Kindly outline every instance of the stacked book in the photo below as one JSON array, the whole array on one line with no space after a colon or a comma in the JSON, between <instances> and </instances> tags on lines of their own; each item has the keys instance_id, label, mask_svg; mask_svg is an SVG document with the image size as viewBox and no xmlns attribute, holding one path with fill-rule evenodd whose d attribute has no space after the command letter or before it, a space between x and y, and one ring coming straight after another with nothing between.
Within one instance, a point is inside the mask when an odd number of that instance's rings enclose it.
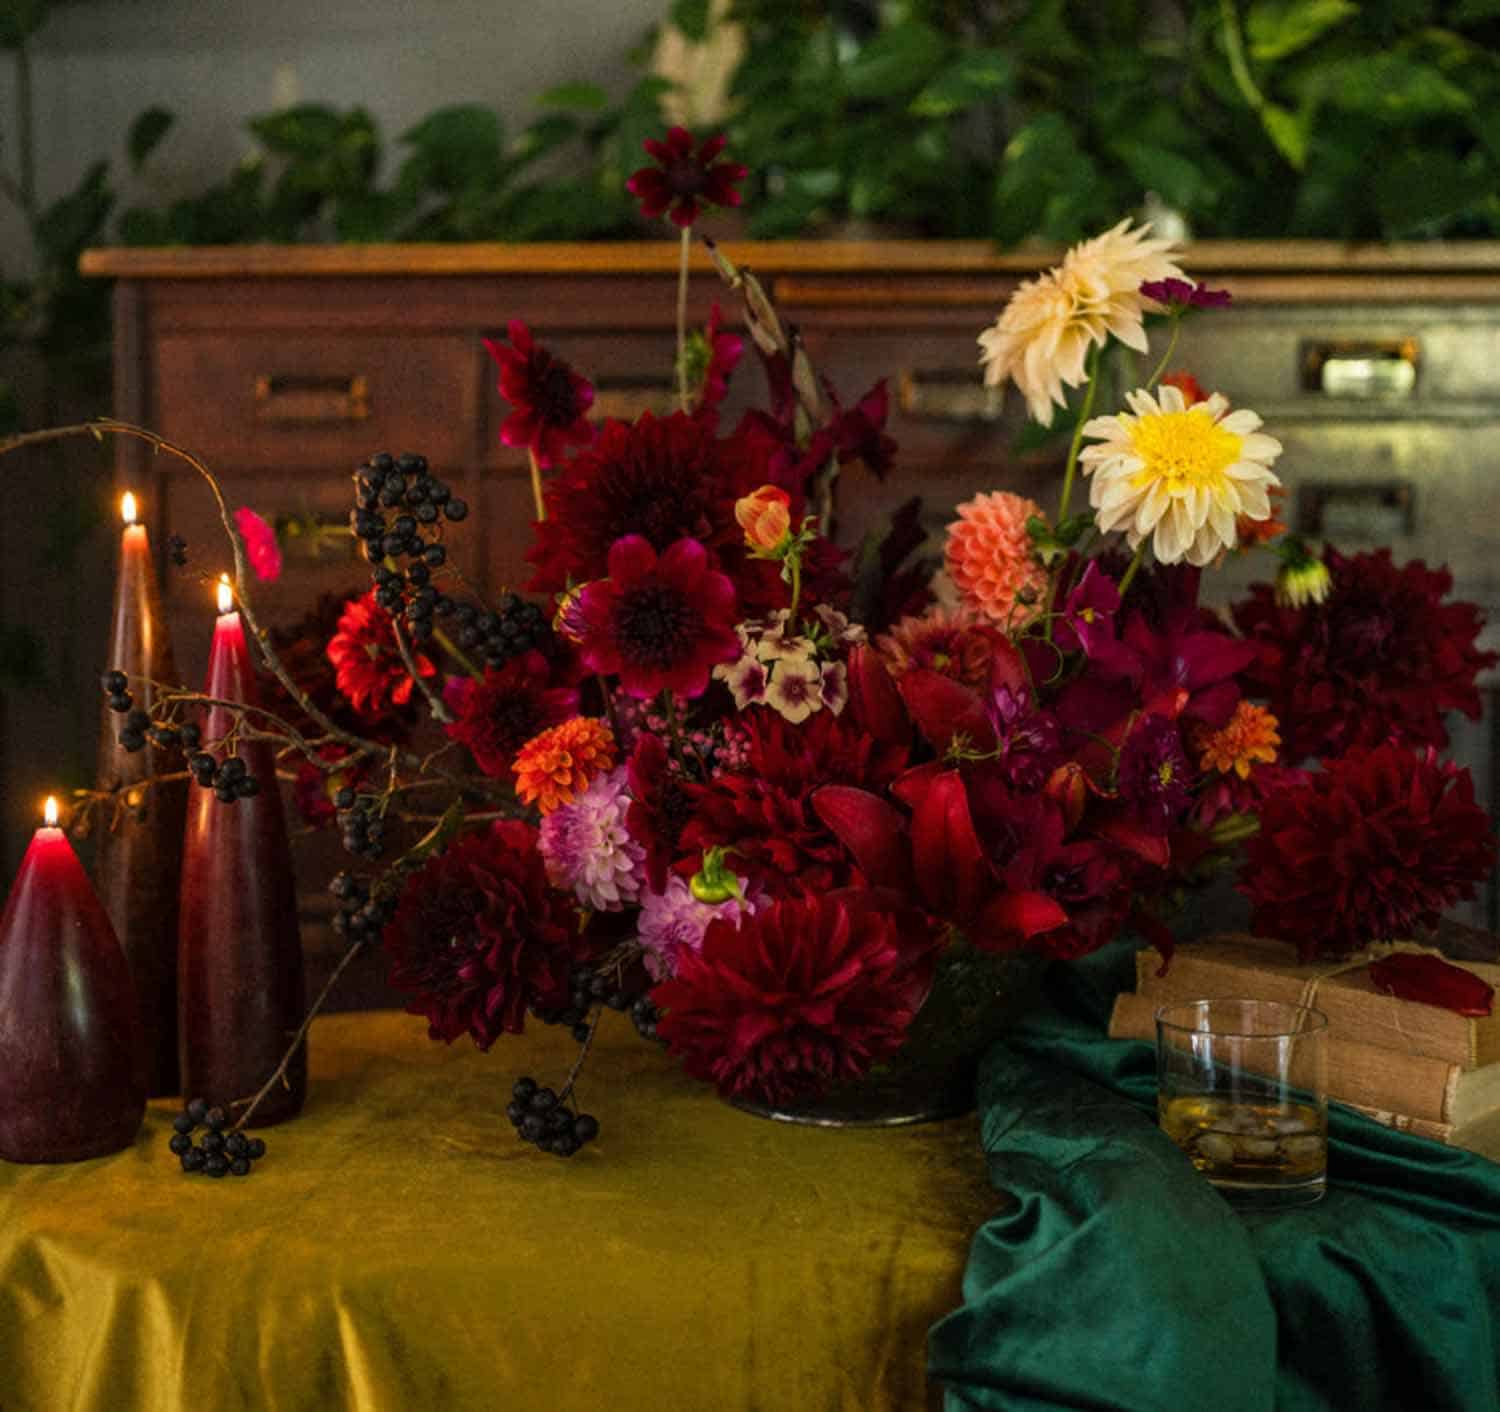
<instances>
[{"instance_id":1,"label":"stacked book","mask_svg":"<svg viewBox=\"0 0 1500 1412\"><path fill-rule=\"evenodd\" d=\"M1300 965L1284 943L1232 934L1182 948L1175 955L1166 975L1159 975L1161 956L1152 948L1136 955L1137 991L1118 995L1109 1028L1110 1037L1156 1041L1155 1012L1160 1006L1198 999L1253 998L1312 1005L1328 1017L1328 1097L1387 1125L1500 1160L1500 1006L1484 1018L1467 1017L1439 1007L1396 999L1375 989L1366 964L1342 970L1323 964ZM1453 962L1500 990L1500 964Z\"/></svg>"}]
</instances>

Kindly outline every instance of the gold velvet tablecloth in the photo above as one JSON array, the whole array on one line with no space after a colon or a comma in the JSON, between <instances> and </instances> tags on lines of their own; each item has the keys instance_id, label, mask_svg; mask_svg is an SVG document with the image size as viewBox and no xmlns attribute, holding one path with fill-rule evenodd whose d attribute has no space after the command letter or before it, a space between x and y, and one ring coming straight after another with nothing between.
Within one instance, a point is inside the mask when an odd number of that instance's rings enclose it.
<instances>
[{"instance_id":1,"label":"gold velvet tablecloth","mask_svg":"<svg viewBox=\"0 0 1500 1412\"><path fill-rule=\"evenodd\" d=\"M0 1164L0 1412L152 1412L464 1409L601 1409L904 1412L937 1403L924 1375L928 1325L957 1306L968 1241L1000 1200L987 1183L973 1119L889 1131L819 1130L774 1124L727 1108L615 1015L607 1015L579 1095L603 1125L599 1140L569 1162L539 1153L517 1140L502 1111L518 1072L558 1083L577 1047L554 1030L504 1040L489 1054L430 1043L422 1020L386 1012L321 1017L312 1030L312 1083L303 1117L265 1132L269 1152L248 1179L185 1177L165 1145L176 1104L153 1103L134 1148L108 1158L56 1168Z\"/></svg>"}]
</instances>

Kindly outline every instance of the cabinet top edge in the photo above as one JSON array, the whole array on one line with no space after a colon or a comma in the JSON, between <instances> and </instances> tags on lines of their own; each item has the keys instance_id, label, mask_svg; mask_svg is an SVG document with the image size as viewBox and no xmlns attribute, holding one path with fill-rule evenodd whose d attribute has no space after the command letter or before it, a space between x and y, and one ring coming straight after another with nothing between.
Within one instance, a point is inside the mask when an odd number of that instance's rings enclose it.
<instances>
[{"instance_id":1,"label":"cabinet top edge","mask_svg":"<svg viewBox=\"0 0 1500 1412\"><path fill-rule=\"evenodd\" d=\"M332 276L599 275L675 273L679 254L677 242L665 241L505 244L330 244L96 248L82 252L78 267L85 276L134 279L281 278ZM871 274L1030 274L1058 262L1063 250L1052 246L1002 252L986 241L874 240L866 241L724 241L722 248L731 261L760 273ZM1436 242L1387 245L1315 241L1201 241L1185 246L1182 264L1200 273L1226 272L1466 275L1493 273L1500 280L1500 241ZM693 249L694 269L712 269L705 249Z\"/></svg>"}]
</instances>

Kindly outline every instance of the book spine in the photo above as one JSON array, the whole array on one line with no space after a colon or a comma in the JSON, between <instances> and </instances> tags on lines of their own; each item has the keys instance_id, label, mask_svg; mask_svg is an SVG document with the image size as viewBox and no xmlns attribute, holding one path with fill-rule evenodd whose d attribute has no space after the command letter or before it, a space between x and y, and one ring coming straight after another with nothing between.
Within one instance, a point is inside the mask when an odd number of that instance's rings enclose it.
<instances>
[{"instance_id":1,"label":"book spine","mask_svg":"<svg viewBox=\"0 0 1500 1412\"><path fill-rule=\"evenodd\" d=\"M1436 1007L1408 1002L1374 991L1367 980L1355 983L1347 976L1325 978L1317 988L1313 1004L1329 1018L1331 1034L1342 1037L1357 1035L1363 1044L1471 1068L1480 1061L1478 1033L1472 1020ZM1167 976L1159 976L1160 957L1150 949L1137 954L1137 991L1153 998L1156 1004L1231 996L1301 1003L1316 969L1274 965L1268 952L1266 966L1257 963L1256 949L1240 944L1220 954L1209 944L1177 952Z\"/></svg>"},{"instance_id":2,"label":"book spine","mask_svg":"<svg viewBox=\"0 0 1500 1412\"><path fill-rule=\"evenodd\" d=\"M1355 1106L1404 1114L1415 1118L1449 1125L1461 1069L1444 1061L1411 1055L1329 1035L1327 1042L1328 1097ZM1139 1039L1156 1042L1155 1011L1161 1002L1154 996L1124 993L1117 996L1108 1032L1111 1038Z\"/></svg>"}]
</instances>

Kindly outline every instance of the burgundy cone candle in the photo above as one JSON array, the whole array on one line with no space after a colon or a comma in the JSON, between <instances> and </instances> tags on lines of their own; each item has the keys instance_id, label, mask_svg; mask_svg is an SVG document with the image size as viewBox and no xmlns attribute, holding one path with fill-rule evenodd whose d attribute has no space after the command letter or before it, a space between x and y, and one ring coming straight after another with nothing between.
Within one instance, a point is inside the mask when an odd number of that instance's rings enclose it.
<instances>
[{"instance_id":1,"label":"burgundy cone candle","mask_svg":"<svg viewBox=\"0 0 1500 1412\"><path fill-rule=\"evenodd\" d=\"M0 920L0 1158L15 1162L66 1162L101 1156L130 1146L139 1129L146 1106L139 1024L130 972L110 922L65 834L57 826L57 802L47 799L46 824L33 835Z\"/></svg>"},{"instance_id":2,"label":"burgundy cone candle","mask_svg":"<svg viewBox=\"0 0 1500 1412\"><path fill-rule=\"evenodd\" d=\"M102 819L97 829L96 877L99 893L129 963L139 1005L144 1044L148 1096L178 1094L176 974L177 903L187 791L185 780L156 783L156 776L182 773L182 752L156 748L127 752L117 742L122 717L104 704L96 781L101 790L124 789L123 806ZM176 676L145 525L136 522L135 496L126 491L120 508L124 520L107 666L127 673L137 707L152 712L154 690L147 682L174 682Z\"/></svg>"},{"instance_id":3,"label":"burgundy cone candle","mask_svg":"<svg viewBox=\"0 0 1500 1412\"><path fill-rule=\"evenodd\" d=\"M256 794L226 804L210 788L194 787L188 802L182 866L178 954L179 1049L183 1095L225 1107L255 1094L272 1074L301 1021L304 1007L302 957L291 856L270 744L241 740L234 749L260 787ZM205 692L210 698L256 705L255 674L239 613L235 613L227 580L222 582ZM285 1084L278 1083L257 1109L252 1124L268 1124L295 1115L303 1104L306 1082L305 1044L288 1067ZM229 752L215 743L232 731L235 716L225 707L209 707L202 722L203 746L222 761Z\"/></svg>"}]
</instances>

